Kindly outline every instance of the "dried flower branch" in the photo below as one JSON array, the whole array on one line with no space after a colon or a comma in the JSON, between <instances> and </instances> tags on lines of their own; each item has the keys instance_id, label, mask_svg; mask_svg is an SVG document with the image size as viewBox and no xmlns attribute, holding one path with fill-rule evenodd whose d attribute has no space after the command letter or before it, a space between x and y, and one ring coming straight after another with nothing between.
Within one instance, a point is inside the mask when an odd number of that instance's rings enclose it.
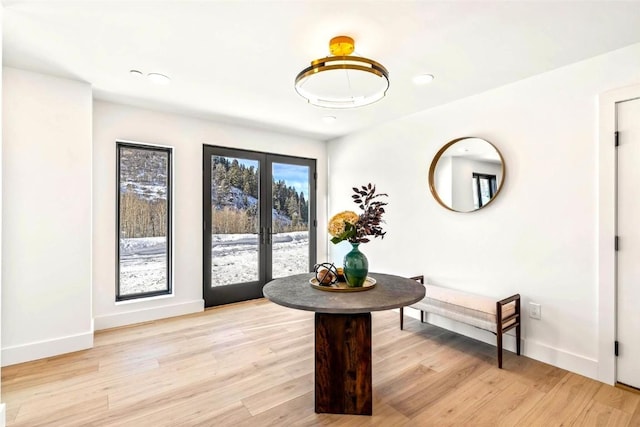
<instances>
[{"instance_id":1,"label":"dried flower branch","mask_svg":"<svg viewBox=\"0 0 640 427\"><path fill-rule=\"evenodd\" d=\"M331 219L329 223L329 233L334 237L330 240L335 244L347 239L350 243L365 243L370 241L369 236L384 238L385 233L381 224L384 223L382 217L385 212L384 206L388 203L376 199L389 196L385 193L380 193L376 194L376 187L370 183L359 188L353 187L354 194L352 196L353 200L364 213L358 215L351 211L345 211L335 215Z\"/></svg>"}]
</instances>

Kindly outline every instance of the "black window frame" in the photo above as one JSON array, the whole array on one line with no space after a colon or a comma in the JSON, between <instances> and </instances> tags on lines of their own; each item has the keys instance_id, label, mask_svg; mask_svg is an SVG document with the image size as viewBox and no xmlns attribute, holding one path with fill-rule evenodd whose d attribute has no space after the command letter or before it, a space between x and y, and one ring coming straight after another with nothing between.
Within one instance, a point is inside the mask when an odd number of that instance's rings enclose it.
<instances>
[{"instance_id":1,"label":"black window frame","mask_svg":"<svg viewBox=\"0 0 640 427\"><path fill-rule=\"evenodd\" d=\"M473 182L476 189L477 200L473 201L478 204L478 209L482 207L491 201L497 192L497 176L492 174L488 174L472 172L472 176ZM480 180L485 179L489 181L489 200L483 205L482 200Z\"/></svg>"},{"instance_id":2,"label":"black window frame","mask_svg":"<svg viewBox=\"0 0 640 427\"><path fill-rule=\"evenodd\" d=\"M116 141L116 227L115 231L116 235L116 260L115 301L118 302L173 294L173 193L173 148L171 147L142 143L123 141ZM167 154L167 183L166 196L167 210L166 239L167 251L166 260L167 288L162 290L123 295L120 292L120 232L121 228L120 217L120 199L121 193L120 188L121 150L124 148L159 152Z\"/></svg>"}]
</instances>

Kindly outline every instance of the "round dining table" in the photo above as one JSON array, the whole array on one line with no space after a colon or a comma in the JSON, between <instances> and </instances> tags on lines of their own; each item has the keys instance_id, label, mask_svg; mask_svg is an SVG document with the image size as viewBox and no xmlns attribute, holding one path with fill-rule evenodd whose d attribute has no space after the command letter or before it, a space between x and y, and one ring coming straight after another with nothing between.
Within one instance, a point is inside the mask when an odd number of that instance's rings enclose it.
<instances>
[{"instance_id":1,"label":"round dining table","mask_svg":"<svg viewBox=\"0 0 640 427\"><path fill-rule=\"evenodd\" d=\"M358 291L349 290L339 291L332 288L321 289L311 283L315 277L315 273L305 273L276 279L266 284L263 289L263 295L274 303L290 308L315 312L315 413L322 413L372 415L372 375L371 312L386 310L407 306L419 301L425 296L425 287L415 280L395 275L376 273L369 273L369 282L376 281L370 289Z\"/></svg>"}]
</instances>

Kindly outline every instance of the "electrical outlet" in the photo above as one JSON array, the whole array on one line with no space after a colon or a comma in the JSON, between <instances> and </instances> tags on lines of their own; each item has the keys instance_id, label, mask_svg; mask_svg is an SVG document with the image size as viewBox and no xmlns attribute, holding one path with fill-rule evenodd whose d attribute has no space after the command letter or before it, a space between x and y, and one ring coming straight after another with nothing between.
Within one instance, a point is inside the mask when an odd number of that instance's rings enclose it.
<instances>
[{"instance_id":1,"label":"electrical outlet","mask_svg":"<svg viewBox=\"0 0 640 427\"><path fill-rule=\"evenodd\" d=\"M540 320L541 318L541 305L536 303L530 302L529 305L529 317L531 318Z\"/></svg>"}]
</instances>

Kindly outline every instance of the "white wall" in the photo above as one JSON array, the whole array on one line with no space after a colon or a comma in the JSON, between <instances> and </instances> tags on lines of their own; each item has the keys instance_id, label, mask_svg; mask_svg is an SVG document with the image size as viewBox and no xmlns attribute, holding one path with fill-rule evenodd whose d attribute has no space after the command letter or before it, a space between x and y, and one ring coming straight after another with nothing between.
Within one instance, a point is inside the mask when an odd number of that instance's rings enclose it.
<instances>
[{"instance_id":1,"label":"white wall","mask_svg":"<svg viewBox=\"0 0 640 427\"><path fill-rule=\"evenodd\" d=\"M2 364L8 365L90 347L94 344L91 306L91 140L92 94L88 84L10 68L3 68L3 85L2 240Z\"/></svg>"},{"instance_id":2,"label":"white wall","mask_svg":"<svg viewBox=\"0 0 640 427\"><path fill-rule=\"evenodd\" d=\"M598 95L612 89L640 82L640 43L632 46L389 123L329 143L330 171L329 191L330 213L351 207L350 186L371 181L390 195L385 228L389 232L384 240L377 239L360 248L369 257L371 270L408 275L423 274L434 284L500 297L519 292L523 299L524 355L594 378L598 376L598 207ZM431 160L440 147L455 137L471 135L489 140L502 152L506 165L504 186L498 198L487 208L473 213L457 213L446 210L436 203L428 191L427 175ZM494 344L493 335L437 319L432 320ZM542 304L542 320L532 320L525 315L530 300ZM331 257L337 262L345 250L335 247Z\"/></svg>"},{"instance_id":3,"label":"white wall","mask_svg":"<svg viewBox=\"0 0 640 427\"><path fill-rule=\"evenodd\" d=\"M236 127L178 115L157 112L100 101L94 101L94 142L93 163L94 195L93 199L94 255L93 273L95 328L101 329L203 310L202 289L202 158L203 144L226 146L317 159L318 183L318 205L317 212L319 224L326 224L327 160L325 142L246 128ZM115 304L115 222L116 166L115 149L117 140L124 140L169 146L173 147L174 177L174 296ZM318 260L326 260L327 236L318 228Z\"/></svg>"},{"instance_id":4,"label":"white wall","mask_svg":"<svg viewBox=\"0 0 640 427\"><path fill-rule=\"evenodd\" d=\"M0 103L0 350L2 347L2 299L2 223L2 145L3 147L2 138L2 103ZM5 409L5 404L2 403L1 382L0 383L0 427L4 427L6 422ZM3 49L2 51L3 17L3 7L0 3L0 64L2 61L2 57ZM2 67L0 67L0 98L2 95ZM2 365L1 351L0 352L0 368Z\"/></svg>"}]
</instances>

